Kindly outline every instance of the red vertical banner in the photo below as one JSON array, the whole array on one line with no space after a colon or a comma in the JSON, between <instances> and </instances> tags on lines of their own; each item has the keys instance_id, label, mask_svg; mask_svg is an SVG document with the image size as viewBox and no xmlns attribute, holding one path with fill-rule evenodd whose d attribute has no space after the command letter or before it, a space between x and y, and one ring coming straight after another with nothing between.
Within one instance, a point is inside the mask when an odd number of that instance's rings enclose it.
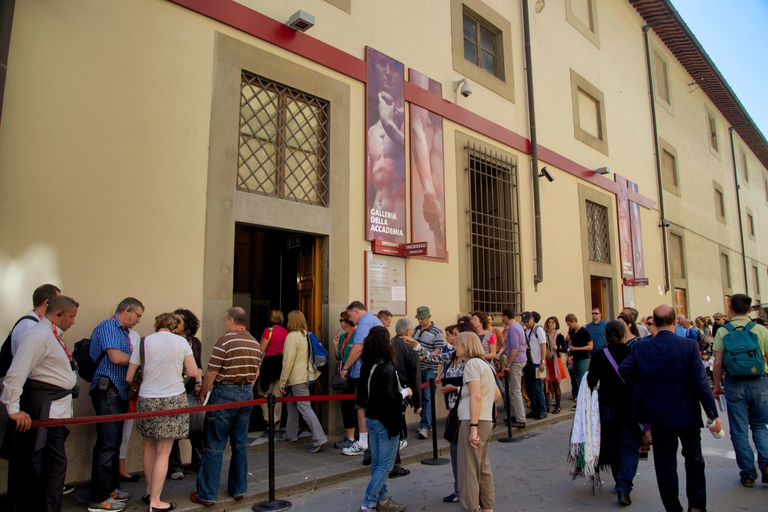
<instances>
[{"instance_id":1,"label":"red vertical banner","mask_svg":"<svg viewBox=\"0 0 768 512\"><path fill-rule=\"evenodd\" d=\"M446 259L444 168L443 135L443 118L417 105L411 104L410 109L411 202L411 241L416 242L427 242L427 256L442 259ZM441 97L442 87L440 83L413 69L409 69L409 82Z\"/></svg>"},{"instance_id":2,"label":"red vertical banner","mask_svg":"<svg viewBox=\"0 0 768 512\"><path fill-rule=\"evenodd\" d=\"M643 249L641 223L640 210L640 205L631 201L629 203L631 228L632 232L632 243L634 266L634 275L635 279L645 278L643 255ZM628 188L635 192L639 192L637 183L629 181Z\"/></svg>"},{"instance_id":3,"label":"red vertical banner","mask_svg":"<svg viewBox=\"0 0 768 512\"><path fill-rule=\"evenodd\" d=\"M618 228L622 273L622 278L627 279L634 279L634 270L632 244L632 233L630 217L630 212L628 196L627 179L615 173L615 181L617 185L617 190L616 199L618 219Z\"/></svg>"},{"instance_id":4,"label":"red vertical banner","mask_svg":"<svg viewBox=\"0 0 768 512\"><path fill-rule=\"evenodd\" d=\"M366 116L367 135L366 142L366 240L383 240L406 243L405 168L404 89L404 65L397 61L367 46L367 66L368 70L366 92L367 103Z\"/></svg>"}]
</instances>

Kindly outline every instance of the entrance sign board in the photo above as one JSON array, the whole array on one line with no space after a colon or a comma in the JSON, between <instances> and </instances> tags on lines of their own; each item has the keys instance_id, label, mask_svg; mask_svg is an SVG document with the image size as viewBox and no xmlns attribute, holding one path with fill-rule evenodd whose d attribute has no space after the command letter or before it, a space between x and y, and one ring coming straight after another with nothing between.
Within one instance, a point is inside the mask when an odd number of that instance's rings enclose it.
<instances>
[{"instance_id":1,"label":"entrance sign board","mask_svg":"<svg viewBox=\"0 0 768 512\"><path fill-rule=\"evenodd\" d=\"M394 315L406 315L406 287L405 258L376 254L371 251L366 251L365 282L366 286L365 303L368 311L375 313L383 309L389 310Z\"/></svg>"}]
</instances>

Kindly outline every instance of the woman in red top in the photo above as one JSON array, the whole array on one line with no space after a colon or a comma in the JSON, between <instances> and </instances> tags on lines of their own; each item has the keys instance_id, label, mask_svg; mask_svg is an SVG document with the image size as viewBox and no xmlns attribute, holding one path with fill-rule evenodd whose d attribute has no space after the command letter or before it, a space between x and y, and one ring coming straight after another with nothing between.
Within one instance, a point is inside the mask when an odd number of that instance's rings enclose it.
<instances>
[{"instance_id":1,"label":"woman in red top","mask_svg":"<svg viewBox=\"0 0 768 512\"><path fill-rule=\"evenodd\" d=\"M282 396L279 390L279 378L282 368L282 357L284 344L288 333L282 325L284 318L282 311L274 309L270 311L269 318L270 327L264 330L260 342L261 349L264 355L259 374L258 394L265 396L272 394L276 396ZM282 409L280 403L276 403L274 409L275 419L275 428L279 427ZM262 411L265 422L268 421L268 404L262 404Z\"/></svg>"}]
</instances>

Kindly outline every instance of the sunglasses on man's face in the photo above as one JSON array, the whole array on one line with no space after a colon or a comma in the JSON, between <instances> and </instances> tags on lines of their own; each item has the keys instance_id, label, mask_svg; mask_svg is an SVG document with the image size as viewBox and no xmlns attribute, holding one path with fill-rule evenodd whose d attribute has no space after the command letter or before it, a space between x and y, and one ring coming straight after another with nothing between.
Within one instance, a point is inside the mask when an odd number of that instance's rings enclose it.
<instances>
[{"instance_id":1,"label":"sunglasses on man's face","mask_svg":"<svg viewBox=\"0 0 768 512\"><path fill-rule=\"evenodd\" d=\"M645 325L650 327L651 326L653 325L653 322L646 322L646 324Z\"/></svg>"}]
</instances>

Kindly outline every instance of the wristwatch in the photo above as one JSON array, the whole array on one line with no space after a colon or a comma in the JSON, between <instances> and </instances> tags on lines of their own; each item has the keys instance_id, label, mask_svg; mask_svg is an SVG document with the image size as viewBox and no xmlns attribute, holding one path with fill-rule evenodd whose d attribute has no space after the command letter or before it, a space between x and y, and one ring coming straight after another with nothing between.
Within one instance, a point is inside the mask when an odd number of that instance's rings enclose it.
<instances>
[{"instance_id":1,"label":"wristwatch","mask_svg":"<svg viewBox=\"0 0 768 512\"><path fill-rule=\"evenodd\" d=\"M478 427L479 425L478 423L474 423L473 425L471 422L470 427Z\"/></svg>"}]
</instances>

